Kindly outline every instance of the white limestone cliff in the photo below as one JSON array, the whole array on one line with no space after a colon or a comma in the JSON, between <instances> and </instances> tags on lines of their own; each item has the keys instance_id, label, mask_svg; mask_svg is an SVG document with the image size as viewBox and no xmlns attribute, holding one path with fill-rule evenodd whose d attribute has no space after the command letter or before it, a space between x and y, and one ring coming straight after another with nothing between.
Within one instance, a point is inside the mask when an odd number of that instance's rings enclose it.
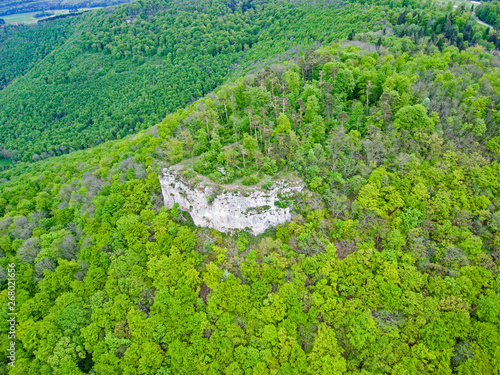
<instances>
[{"instance_id":1,"label":"white limestone cliff","mask_svg":"<svg viewBox=\"0 0 500 375\"><path fill-rule=\"evenodd\" d=\"M235 186L231 187L223 186L215 186L200 184L193 185L183 180L179 172L173 168L165 169L159 177L165 206L171 209L176 202L181 210L189 212L196 226L213 228L221 232L233 232L239 230L246 230L255 235L263 233L267 228L276 226L291 220L291 205L282 208L274 204L279 201L283 203L283 198L288 198L302 191L304 187L303 182L278 181L273 184L274 188L270 190L264 190L256 188Z\"/></svg>"}]
</instances>

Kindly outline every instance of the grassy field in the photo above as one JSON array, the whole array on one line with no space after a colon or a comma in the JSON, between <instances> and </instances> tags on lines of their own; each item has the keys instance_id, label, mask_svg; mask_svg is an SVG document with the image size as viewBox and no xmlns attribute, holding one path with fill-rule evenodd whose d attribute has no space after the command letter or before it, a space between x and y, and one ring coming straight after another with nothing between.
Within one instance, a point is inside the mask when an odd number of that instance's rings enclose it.
<instances>
[{"instance_id":1,"label":"grassy field","mask_svg":"<svg viewBox=\"0 0 500 375\"><path fill-rule=\"evenodd\" d=\"M26 24L30 24L35 23L40 20L46 19L51 17L35 18L35 15L41 12L28 12L26 13L22 13L3 16L2 17L5 21L7 25ZM68 9L60 9L58 10L49 10L48 12L52 13L56 16L70 13ZM79 8L79 13L88 10L102 8L100 7L93 8Z\"/></svg>"}]
</instances>

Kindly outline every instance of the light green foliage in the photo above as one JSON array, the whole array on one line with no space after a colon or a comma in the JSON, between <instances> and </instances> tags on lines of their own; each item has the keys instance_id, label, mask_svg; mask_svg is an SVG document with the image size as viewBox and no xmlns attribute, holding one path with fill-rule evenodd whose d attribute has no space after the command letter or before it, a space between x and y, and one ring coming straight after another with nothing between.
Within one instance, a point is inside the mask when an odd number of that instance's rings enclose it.
<instances>
[{"instance_id":1,"label":"light green foliage","mask_svg":"<svg viewBox=\"0 0 500 375\"><path fill-rule=\"evenodd\" d=\"M487 142L487 145L490 150L496 154L500 155L500 137L494 137Z\"/></svg>"},{"instance_id":2,"label":"light green foliage","mask_svg":"<svg viewBox=\"0 0 500 375\"><path fill-rule=\"evenodd\" d=\"M427 112L424 106L419 104L412 106L406 106L400 109L395 115L395 120L394 125L397 129L401 129L413 131L420 129L428 131L432 131L434 128L434 124L432 120L427 116Z\"/></svg>"},{"instance_id":3,"label":"light green foliage","mask_svg":"<svg viewBox=\"0 0 500 375\"><path fill-rule=\"evenodd\" d=\"M334 332L331 328L326 325L320 325L318 331L313 348L308 357L310 364L308 371L309 374L332 374L339 375L345 373L346 369L346 361L340 354Z\"/></svg>"},{"instance_id":4,"label":"light green foliage","mask_svg":"<svg viewBox=\"0 0 500 375\"><path fill-rule=\"evenodd\" d=\"M176 138L173 138L166 142L165 148L167 149L167 157L171 163L175 164L182 160L183 156L183 144L180 140Z\"/></svg>"},{"instance_id":5,"label":"light green foliage","mask_svg":"<svg viewBox=\"0 0 500 375\"><path fill-rule=\"evenodd\" d=\"M300 77L298 73L292 70L287 70L284 76L284 80L286 81L288 88L294 94L298 92L300 85Z\"/></svg>"},{"instance_id":6,"label":"light green foliage","mask_svg":"<svg viewBox=\"0 0 500 375\"><path fill-rule=\"evenodd\" d=\"M278 124L273 133L273 135L280 134L287 134L291 132L291 125L290 121L286 115L282 114L278 117Z\"/></svg>"},{"instance_id":7,"label":"light green foliage","mask_svg":"<svg viewBox=\"0 0 500 375\"><path fill-rule=\"evenodd\" d=\"M242 141L243 145L243 147L247 150L250 157L253 157L254 153L257 148L257 143L256 139L245 133Z\"/></svg>"},{"instance_id":8,"label":"light green foliage","mask_svg":"<svg viewBox=\"0 0 500 375\"><path fill-rule=\"evenodd\" d=\"M306 107L305 118L304 116L305 121L309 122L313 122L320 107L319 108L319 103L318 99L315 95L311 95L307 97Z\"/></svg>"}]
</instances>

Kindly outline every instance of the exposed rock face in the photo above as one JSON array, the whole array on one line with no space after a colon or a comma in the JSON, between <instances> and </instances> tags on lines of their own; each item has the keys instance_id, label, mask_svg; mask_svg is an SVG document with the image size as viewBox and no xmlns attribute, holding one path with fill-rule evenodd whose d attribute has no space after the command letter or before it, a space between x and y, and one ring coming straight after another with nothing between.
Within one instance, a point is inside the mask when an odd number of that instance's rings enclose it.
<instances>
[{"instance_id":1,"label":"exposed rock face","mask_svg":"<svg viewBox=\"0 0 500 375\"><path fill-rule=\"evenodd\" d=\"M290 197L305 188L303 183L293 183L282 181L274 183L274 189L266 191L257 189L253 190L245 187L243 194L238 187L224 190L221 194L217 194L217 188L212 186L192 186L183 180L177 171L173 169L164 169L163 174L159 176L165 206L171 209L176 202L180 209L189 212L196 226L213 228L221 232L232 232L238 230L247 230L254 235L262 234L267 228L281 224L291 220L291 206L286 206L283 198ZM275 205L276 201L281 206Z\"/></svg>"}]
</instances>

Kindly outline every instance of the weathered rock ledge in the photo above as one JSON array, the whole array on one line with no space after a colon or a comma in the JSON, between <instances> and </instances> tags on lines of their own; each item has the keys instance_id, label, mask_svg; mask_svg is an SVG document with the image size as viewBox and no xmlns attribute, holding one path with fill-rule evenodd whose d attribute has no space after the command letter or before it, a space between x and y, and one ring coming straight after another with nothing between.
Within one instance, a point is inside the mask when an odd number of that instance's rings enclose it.
<instances>
[{"instance_id":1,"label":"weathered rock ledge","mask_svg":"<svg viewBox=\"0 0 500 375\"><path fill-rule=\"evenodd\" d=\"M281 180L274 182L272 190L266 190L241 186L221 186L206 184L193 184L189 181L185 181L177 170L173 168L168 168L159 176L165 207L172 208L176 202L181 210L189 212L196 226L213 228L221 232L233 232L239 230L246 230L255 235L263 233L266 229L286 222L291 220L291 212L292 206L289 200L292 196L302 191L304 187L303 182Z\"/></svg>"}]
</instances>

